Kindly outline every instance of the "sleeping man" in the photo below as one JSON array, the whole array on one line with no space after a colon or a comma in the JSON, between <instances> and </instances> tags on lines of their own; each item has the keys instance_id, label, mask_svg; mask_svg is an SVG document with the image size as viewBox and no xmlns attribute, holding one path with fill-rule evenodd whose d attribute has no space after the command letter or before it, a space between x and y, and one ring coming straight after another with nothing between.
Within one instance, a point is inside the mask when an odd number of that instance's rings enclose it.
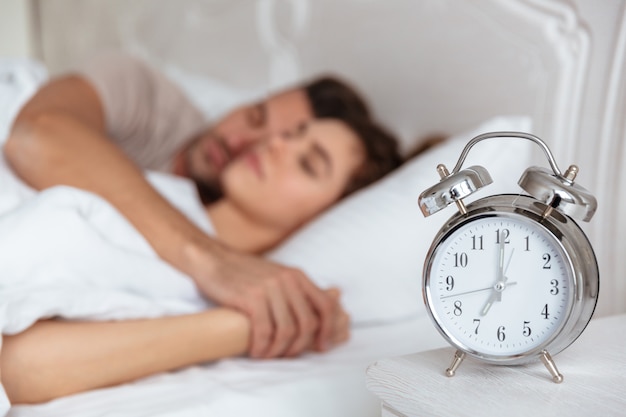
<instances>
[{"instance_id":1,"label":"sleeping man","mask_svg":"<svg viewBox=\"0 0 626 417\"><path fill-rule=\"evenodd\" d=\"M135 59L121 54L110 54L96 60L76 74L56 79L44 86L27 104L18 115L4 149L5 156L13 169L26 183L39 190L62 183L94 192L108 201L132 223L162 259L191 278L205 297L220 305L233 308L246 314L251 324L250 356L267 358L301 353L313 337L317 348L322 350L329 345L333 323L340 311L337 299L314 285L301 271L272 263L255 256L270 245L259 245L252 250L242 251L230 242L220 242L209 236L178 211L147 182L142 171L147 168L166 171L194 179L205 202L214 200L222 194L217 179L224 168L245 149L263 137L291 131L304 122L323 117L346 119L369 119L368 111L362 100L349 88L333 79L325 79L283 91L255 104L237 109L208 129L201 114L177 88L161 74Z\"/></svg>"},{"instance_id":2,"label":"sleeping man","mask_svg":"<svg viewBox=\"0 0 626 417\"><path fill-rule=\"evenodd\" d=\"M1 379L8 398L12 403L35 403L86 390L115 385L160 372L231 356L250 353L251 323L247 316L232 308L209 308L195 298L196 288L176 270L169 268L127 231L133 228L107 204L103 208L100 197L73 188L60 187L42 192L22 208L0 218L0 249L11 246L14 255L2 260L0 311L22 312L27 318L0 314L2 328L15 335L3 337L0 359ZM369 120L324 118L306 123L294 132L271 135L251 146L227 164L220 178L222 197L201 210L207 233L215 236L216 241L242 253L257 254L278 244L300 226L346 195L384 176L399 164L396 141L381 128ZM338 306L331 316L328 342L330 346L345 341L348 333L348 317ZM304 350L318 348L312 332L296 346L288 340L277 348L277 355L294 356ZM132 319L112 321L105 319L121 311ZM338 293L331 289L323 293L338 303ZM52 315L80 321L47 320ZM295 298L294 309L304 305L304 300ZM52 239L45 243L46 229L51 229ZM278 309L290 309L287 304L276 304ZM18 253L30 259L24 263Z\"/></svg>"}]
</instances>

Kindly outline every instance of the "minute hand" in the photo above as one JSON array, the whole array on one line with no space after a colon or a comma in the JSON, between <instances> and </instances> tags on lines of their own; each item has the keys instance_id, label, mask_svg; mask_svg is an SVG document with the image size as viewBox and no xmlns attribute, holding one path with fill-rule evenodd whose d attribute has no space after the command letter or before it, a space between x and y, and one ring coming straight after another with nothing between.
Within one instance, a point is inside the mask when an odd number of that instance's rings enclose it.
<instances>
[{"instance_id":1,"label":"minute hand","mask_svg":"<svg viewBox=\"0 0 626 417\"><path fill-rule=\"evenodd\" d=\"M469 294L483 291L492 290L494 286L490 286L490 287L483 288L459 293L441 296L440 299L444 299L454 297L465 295ZM511 282L506 285L512 286L517 284L517 282Z\"/></svg>"},{"instance_id":2,"label":"minute hand","mask_svg":"<svg viewBox=\"0 0 626 417\"><path fill-rule=\"evenodd\" d=\"M492 292L489 297L480 313L484 317L488 312L495 301L499 301L501 299L500 294L497 287L501 285L504 274L504 262L505 240L505 233L503 229L498 237L499 250L498 255L498 260L496 272L496 279L494 285L490 288L492 288Z\"/></svg>"},{"instance_id":3,"label":"minute hand","mask_svg":"<svg viewBox=\"0 0 626 417\"><path fill-rule=\"evenodd\" d=\"M502 290L497 292L497 301L501 301L502 296L502 292L504 291L508 277L505 275L508 270L515 248L512 248L510 253L509 256L506 267L504 268L503 273L501 277L502 278L500 282L502 283Z\"/></svg>"}]
</instances>

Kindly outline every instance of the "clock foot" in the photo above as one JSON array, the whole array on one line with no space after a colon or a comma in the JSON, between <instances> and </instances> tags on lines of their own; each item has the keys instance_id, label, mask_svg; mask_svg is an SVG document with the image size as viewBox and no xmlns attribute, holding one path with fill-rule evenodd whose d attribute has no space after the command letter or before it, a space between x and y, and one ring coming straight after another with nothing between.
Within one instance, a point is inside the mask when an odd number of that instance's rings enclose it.
<instances>
[{"instance_id":1,"label":"clock foot","mask_svg":"<svg viewBox=\"0 0 626 417\"><path fill-rule=\"evenodd\" d=\"M459 350L458 349L455 353L453 360L450 366L446 371L446 376L450 377L454 376L456 371L464 359L466 354L463 352Z\"/></svg>"},{"instance_id":2,"label":"clock foot","mask_svg":"<svg viewBox=\"0 0 626 417\"><path fill-rule=\"evenodd\" d=\"M552 358L550 354L545 350L540 352L540 357L543 363L546 367L552 376L553 382L557 383L561 383L563 380L563 376L558 370L555 363Z\"/></svg>"}]
</instances>

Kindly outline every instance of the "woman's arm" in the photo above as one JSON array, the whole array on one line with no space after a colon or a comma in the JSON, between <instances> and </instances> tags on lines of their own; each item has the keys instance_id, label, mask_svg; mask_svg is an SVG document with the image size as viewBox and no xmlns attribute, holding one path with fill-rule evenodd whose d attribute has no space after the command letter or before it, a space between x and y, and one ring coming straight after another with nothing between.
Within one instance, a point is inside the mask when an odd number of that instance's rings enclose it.
<instances>
[{"instance_id":1,"label":"woman's arm","mask_svg":"<svg viewBox=\"0 0 626 417\"><path fill-rule=\"evenodd\" d=\"M242 314L229 309L215 309L195 314L162 318L116 322L72 322L51 320L38 322L26 331L14 336L4 336L0 358L0 365L2 382L9 398L12 403L36 403L87 390L120 384L153 374L195 364L247 353L250 330L249 320Z\"/></svg>"},{"instance_id":2,"label":"woman's arm","mask_svg":"<svg viewBox=\"0 0 626 417\"><path fill-rule=\"evenodd\" d=\"M229 309L213 309L194 314L139 320L108 322L75 322L55 320L39 321L23 332L16 335L3 337L0 353L0 378L11 403L36 403L92 389L116 385L154 374L223 358L249 353L251 329L250 322L245 315ZM332 324L330 347L345 342L349 336L350 319L344 309L340 309ZM329 289L327 295L338 301L340 295L337 289ZM306 349L316 349L312 336L306 343Z\"/></svg>"}]
</instances>

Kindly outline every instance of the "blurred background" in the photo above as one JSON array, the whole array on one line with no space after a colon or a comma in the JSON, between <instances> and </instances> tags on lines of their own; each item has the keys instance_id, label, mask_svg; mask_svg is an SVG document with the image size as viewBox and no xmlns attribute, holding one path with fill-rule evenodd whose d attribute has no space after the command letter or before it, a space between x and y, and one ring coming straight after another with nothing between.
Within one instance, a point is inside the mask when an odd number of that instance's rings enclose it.
<instances>
[{"instance_id":1,"label":"blurred background","mask_svg":"<svg viewBox=\"0 0 626 417\"><path fill-rule=\"evenodd\" d=\"M32 31L33 27L33 10L31 2L22 0L2 0L0 3L0 56L32 57L36 55L34 35Z\"/></svg>"},{"instance_id":2,"label":"blurred background","mask_svg":"<svg viewBox=\"0 0 626 417\"><path fill-rule=\"evenodd\" d=\"M324 72L331 72L349 78L370 100L376 113L402 137L407 147L419 137L436 133L454 134L471 126L485 117L506 114L528 114L536 116L535 125L538 131L551 130L556 84L551 81L557 75L551 70L560 58L554 54L554 45L538 46L544 34L535 30L536 22L517 19L508 7L481 6L468 1L352 0L1 0L2 36L0 42L0 54L33 57L43 61L52 75L69 70L104 49L123 49L161 68L169 68L183 78L202 77L245 96L275 89ZM476 106L488 87L490 99L499 103L486 112L486 107ZM566 27L568 42L580 43L574 27ZM536 113L540 106L544 114Z\"/></svg>"}]
</instances>

